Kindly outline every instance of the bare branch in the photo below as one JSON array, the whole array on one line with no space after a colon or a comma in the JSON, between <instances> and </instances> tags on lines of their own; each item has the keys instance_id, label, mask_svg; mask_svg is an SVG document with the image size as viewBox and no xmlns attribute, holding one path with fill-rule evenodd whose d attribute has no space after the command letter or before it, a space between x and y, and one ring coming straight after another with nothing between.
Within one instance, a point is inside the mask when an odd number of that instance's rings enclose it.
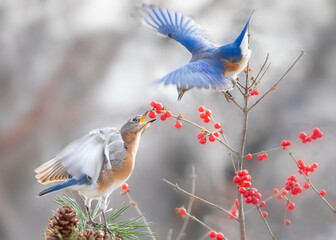
<instances>
[{"instance_id":1,"label":"bare branch","mask_svg":"<svg viewBox=\"0 0 336 240\"><path fill-rule=\"evenodd\" d=\"M189 217L186 217L183 224L179 234L178 235L177 240L181 240L185 235L185 231L188 225L189 221ZM194 196L195 194L196 180L195 167L196 166L192 165L192 174L191 176L192 182L191 192ZM189 202L187 209L187 212L190 213L191 211L194 200L193 196L192 198L191 196Z\"/></svg>"},{"instance_id":2,"label":"bare branch","mask_svg":"<svg viewBox=\"0 0 336 240\"><path fill-rule=\"evenodd\" d=\"M224 94L226 98L230 99L236 106L242 110L243 110L243 107L231 96L225 92L222 93ZM241 93L244 95L244 94L242 91ZM238 89L240 90L239 87Z\"/></svg>"},{"instance_id":3,"label":"bare branch","mask_svg":"<svg viewBox=\"0 0 336 240\"><path fill-rule=\"evenodd\" d=\"M229 211L223 208L216 204L210 202L202 198L192 194L183 189L178 186L178 184L174 184L169 181L165 179L162 180L164 181L173 187L178 191L180 191L196 199L201 201L218 209L222 211L233 218L233 219L238 220L237 217L233 216Z\"/></svg>"},{"instance_id":4,"label":"bare branch","mask_svg":"<svg viewBox=\"0 0 336 240\"><path fill-rule=\"evenodd\" d=\"M272 239L275 240L274 234L273 233L269 225L267 220L263 215L261 210L259 206L256 207L266 226L268 231L271 236Z\"/></svg>"},{"instance_id":5,"label":"bare branch","mask_svg":"<svg viewBox=\"0 0 336 240\"><path fill-rule=\"evenodd\" d=\"M276 83L264 94L251 106L248 109L249 112L252 109L265 97L279 84L292 69L303 55L305 54L305 51L302 51L299 56L292 64L288 69Z\"/></svg>"},{"instance_id":6,"label":"bare branch","mask_svg":"<svg viewBox=\"0 0 336 240\"><path fill-rule=\"evenodd\" d=\"M257 75L254 80L248 88L251 88L257 81L259 76L266 65L267 62L269 57L269 53L268 52L265 60Z\"/></svg>"}]
</instances>

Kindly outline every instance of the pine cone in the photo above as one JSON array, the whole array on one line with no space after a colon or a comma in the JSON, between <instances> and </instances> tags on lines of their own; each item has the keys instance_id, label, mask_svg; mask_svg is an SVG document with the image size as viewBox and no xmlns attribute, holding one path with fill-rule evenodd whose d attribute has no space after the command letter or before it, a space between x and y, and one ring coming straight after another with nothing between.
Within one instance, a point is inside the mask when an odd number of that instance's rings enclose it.
<instances>
[{"instance_id":1,"label":"pine cone","mask_svg":"<svg viewBox=\"0 0 336 240\"><path fill-rule=\"evenodd\" d=\"M100 230L95 230L95 231L90 228L87 228L83 235L80 239L81 240L100 240L109 239L109 233L108 233L105 235L104 231Z\"/></svg>"},{"instance_id":2,"label":"pine cone","mask_svg":"<svg viewBox=\"0 0 336 240\"><path fill-rule=\"evenodd\" d=\"M56 240L60 239L58 234L61 234L63 240L71 239L69 238L78 230L77 227L78 221L76 217L77 217L77 213L70 208L72 207L66 206L61 206L63 207L59 208L52 218L49 219L49 224L45 231L45 239L48 240Z\"/></svg>"}]
</instances>

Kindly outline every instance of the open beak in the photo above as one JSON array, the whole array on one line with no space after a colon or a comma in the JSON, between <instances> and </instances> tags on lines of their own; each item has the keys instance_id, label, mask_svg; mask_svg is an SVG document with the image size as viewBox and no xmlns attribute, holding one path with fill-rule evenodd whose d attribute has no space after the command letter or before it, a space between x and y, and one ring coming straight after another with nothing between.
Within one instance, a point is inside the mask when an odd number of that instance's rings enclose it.
<instances>
[{"instance_id":1,"label":"open beak","mask_svg":"<svg viewBox=\"0 0 336 240\"><path fill-rule=\"evenodd\" d=\"M145 122L145 119L147 115L148 111L146 111L141 118L140 121L141 124L146 123L144 124L149 124L155 121L157 119L155 119Z\"/></svg>"}]
</instances>

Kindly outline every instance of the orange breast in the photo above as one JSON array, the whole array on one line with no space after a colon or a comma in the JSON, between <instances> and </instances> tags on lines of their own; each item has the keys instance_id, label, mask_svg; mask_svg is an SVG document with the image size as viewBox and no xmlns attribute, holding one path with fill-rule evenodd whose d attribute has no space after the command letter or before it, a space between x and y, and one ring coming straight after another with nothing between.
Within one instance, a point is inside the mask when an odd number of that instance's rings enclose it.
<instances>
[{"instance_id":1,"label":"orange breast","mask_svg":"<svg viewBox=\"0 0 336 240\"><path fill-rule=\"evenodd\" d=\"M226 60L224 60L224 65L226 69L226 72L237 72L239 71L241 67L241 63L240 61L238 62L233 62Z\"/></svg>"},{"instance_id":2,"label":"orange breast","mask_svg":"<svg viewBox=\"0 0 336 240\"><path fill-rule=\"evenodd\" d=\"M108 169L103 169L98 179L97 183L98 187L98 191L102 194L103 194L108 191L111 186L117 183L123 182L124 181L129 178L133 170L134 160L132 157L126 158L127 160L121 163L121 165L117 167L113 167L112 171Z\"/></svg>"}]
</instances>

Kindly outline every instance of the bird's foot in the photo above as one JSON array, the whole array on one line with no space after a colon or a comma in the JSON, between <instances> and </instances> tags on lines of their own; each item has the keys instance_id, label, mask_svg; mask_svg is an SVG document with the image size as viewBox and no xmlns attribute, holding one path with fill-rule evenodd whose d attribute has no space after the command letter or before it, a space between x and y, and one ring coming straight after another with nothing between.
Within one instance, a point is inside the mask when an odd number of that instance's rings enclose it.
<instances>
[{"instance_id":1,"label":"bird's foot","mask_svg":"<svg viewBox=\"0 0 336 240\"><path fill-rule=\"evenodd\" d=\"M226 92L224 92L224 94L226 98L226 100L230 103L233 98L230 92L228 91Z\"/></svg>"},{"instance_id":2,"label":"bird's foot","mask_svg":"<svg viewBox=\"0 0 336 240\"><path fill-rule=\"evenodd\" d=\"M99 223L94 221L90 218L88 222L86 223L94 227L98 226L99 224Z\"/></svg>"}]
</instances>

